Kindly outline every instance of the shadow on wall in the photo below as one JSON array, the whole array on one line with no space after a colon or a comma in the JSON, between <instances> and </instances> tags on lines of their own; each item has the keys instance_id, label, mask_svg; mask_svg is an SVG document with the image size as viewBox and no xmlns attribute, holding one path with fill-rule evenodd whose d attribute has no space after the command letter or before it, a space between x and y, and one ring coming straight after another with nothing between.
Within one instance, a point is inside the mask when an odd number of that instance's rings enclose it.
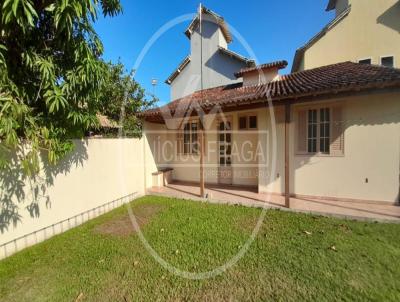
<instances>
[{"instance_id":1,"label":"shadow on wall","mask_svg":"<svg viewBox=\"0 0 400 302\"><path fill-rule=\"evenodd\" d=\"M397 1L397 2L377 18L377 23L380 24L384 25L400 33L400 1Z\"/></svg>"},{"instance_id":2,"label":"shadow on wall","mask_svg":"<svg viewBox=\"0 0 400 302\"><path fill-rule=\"evenodd\" d=\"M51 165L47 162L45 153L40 155L42 165L41 170L38 175L32 176L26 175L18 161L17 154L11 154L10 159L11 164L0 171L0 232L3 233L7 231L12 224L15 228L22 221L23 216L20 212L26 210L32 218L38 218L40 215L40 207L44 206L51 209L51 199L47 192L48 187L53 186L55 177L60 174L69 174L71 167L83 166L88 157L87 150L87 141L74 140L75 149L56 165Z\"/></svg>"},{"instance_id":3,"label":"shadow on wall","mask_svg":"<svg viewBox=\"0 0 400 302\"><path fill-rule=\"evenodd\" d=\"M205 66L206 66L222 76L223 77L232 81L238 81L234 73L245 67L245 64L241 63L238 61L226 55L221 54L221 52L217 51L205 62ZM215 86L219 86L223 83L216 83Z\"/></svg>"}]
</instances>

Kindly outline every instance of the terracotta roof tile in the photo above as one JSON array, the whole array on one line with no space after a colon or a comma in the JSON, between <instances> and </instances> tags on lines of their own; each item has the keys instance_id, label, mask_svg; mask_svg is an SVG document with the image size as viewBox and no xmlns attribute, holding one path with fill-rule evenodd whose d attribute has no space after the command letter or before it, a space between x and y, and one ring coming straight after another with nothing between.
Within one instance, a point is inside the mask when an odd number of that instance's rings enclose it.
<instances>
[{"instance_id":1,"label":"terracotta roof tile","mask_svg":"<svg viewBox=\"0 0 400 302\"><path fill-rule=\"evenodd\" d=\"M282 69L287 67L288 63L287 61L283 60L279 61L264 64L242 69L234 75L238 78L242 77L245 73L251 72L259 70L264 70L274 68Z\"/></svg>"},{"instance_id":2,"label":"terracotta roof tile","mask_svg":"<svg viewBox=\"0 0 400 302\"><path fill-rule=\"evenodd\" d=\"M240 106L248 104L248 102L265 102L269 94L272 101L279 101L299 99L305 97L335 93L358 91L368 89L377 89L387 87L393 87L400 88L400 69L391 68L373 65L367 65L349 62L344 62L289 74L281 76L280 80L264 84L242 87L243 83L239 83L198 91L185 97L176 100L162 107L148 110L138 115L147 118L161 118L163 113L171 112L175 116L179 113L183 114L200 106L204 110L210 109L217 105L223 108L230 105Z\"/></svg>"}]
</instances>

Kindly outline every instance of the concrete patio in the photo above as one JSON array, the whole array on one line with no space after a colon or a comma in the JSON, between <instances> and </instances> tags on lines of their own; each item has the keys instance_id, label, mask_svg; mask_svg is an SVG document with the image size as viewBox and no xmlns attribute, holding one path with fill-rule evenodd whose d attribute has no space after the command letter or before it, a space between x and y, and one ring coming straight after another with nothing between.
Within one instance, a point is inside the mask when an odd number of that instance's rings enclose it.
<instances>
[{"instance_id":1,"label":"concrete patio","mask_svg":"<svg viewBox=\"0 0 400 302\"><path fill-rule=\"evenodd\" d=\"M284 197L279 195L270 195L263 193L257 193L257 189L253 188L230 186L208 185L206 187L207 199L203 199L199 197L199 185L194 183L174 182L163 187L154 187L148 190L147 194L203 201L207 201L217 203L238 204L246 206L273 208L298 212L301 212L340 217L351 219L379 221L384 222L393 222L400 223L400 206L384 203L380 204L368 202L356 201L335 201L319 199L303 198L290 198L290 209L284 208Z\"/></svg>"}]
</instances>

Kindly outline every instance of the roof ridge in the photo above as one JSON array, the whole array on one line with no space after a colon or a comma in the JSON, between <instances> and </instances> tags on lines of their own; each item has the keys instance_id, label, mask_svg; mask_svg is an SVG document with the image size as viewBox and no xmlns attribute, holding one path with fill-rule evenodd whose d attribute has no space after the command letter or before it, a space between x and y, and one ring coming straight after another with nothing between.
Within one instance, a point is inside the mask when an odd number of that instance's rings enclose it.
<instances>
[{"instance_id":1,"label":"roof ridge","mask_svg":"<svg viewBox=\"0 0 400 302\"><path fill-rule=\"evenodd\" d=\"M235 73L235 75L237 78L242 76L243 74L257 70L260 70L274 68L282 69L287 67L288 63L286 60L278 60L280 61L275 61L267 63L265 63L251 67L243 68L239 71Z\"/></svg>"}]
</instances>

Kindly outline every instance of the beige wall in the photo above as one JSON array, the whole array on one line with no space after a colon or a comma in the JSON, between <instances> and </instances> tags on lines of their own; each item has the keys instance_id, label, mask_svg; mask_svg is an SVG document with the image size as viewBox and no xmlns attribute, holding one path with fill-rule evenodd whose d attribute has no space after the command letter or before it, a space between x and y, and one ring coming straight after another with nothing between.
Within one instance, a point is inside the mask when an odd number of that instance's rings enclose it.
<instances>
[{"instance_id":1,"label":"beige wall","mask_svg":"<svg viewBox=\"0 0 400 302\"><path fill-rule=\"evenodd\" d=\"M308 195L393 202L398 201L399 187L400 161L400 111L399 95L374 95L349 99L345 99L343 105L343 115L345 132L344 139L344 157L295 156L294 143L291 144L292 180L292 192L303 195ZM294 126L292 123L292 135Z\"/></svg>"},{"instance_id":2,"label":"beige wall","mask_svg":"<svg viewBox=\"0 0 400 302\"><path fill-rule=\"evenodd\" d=\"M308 69L340 62L349 61L357 62L361 59L371 58L373 64L380 64L380 58L383 56L395 56L395 67L400 68L400 2L396 0L350 0L351 8L349 15L342 20L306 51L304 55L304 59L301 65L301 69Z\"/></svg>"},{"instance_id":3,"label":"beige wall","mask_svg":"<svg viewBox=\"0 0 400 302\"><path fill-rule=\"evenodd\" d=\"M193 155L177 154L171 145L176 143L176 131L172 128L178 123L175 119L176 123L171 120L171 124L166 126L148 123L145 125L147 141L147 145L150 151L151 156L155 164L147 171L149 172L147 188L151 187L151 174L161 168L166 167L173 168L173 179L182 181L199 182L199 155ZM235 112L225 114L226 117L232 120L233 129L232 134L232 141L236 143L236 156L232 156L233 184L239 185L258 186L258 162L256 156L252 155L256 152L258 140L258 135L256 131L238 131L238 115L254 114L258 115L259 110L249 110L251 111ZM218 119L217 115L214 114L205 116L206 132L206 138L205 175L207 183L218 183L218 159L217 146L218 138L217 123ZM166 140L171 143L166 147L162 147ZM249 166L243 166L245 158Z\"/></svg>"},{"instance_id":4,"label":"beige wall","mask_svg":"<svg viewBox=\"0 0 400 302\"><path fill-rule=\"evenodd\" d=\"M386 93L340 99L333 99L328 102L320 102L293 106L292 114L293 120L290 126L290 173L291 193L299 195L394 202L398 201L400 165L400 109L399 94L390 94ZM260 192L284 193L284 112L283 107L274 107L275 124L271 120L271 110L267 108L239 112L227 113L227 116L232 118L234 131L232 140L237 142L239 149L247 140L261 146L262 157L258 156L256 160L246 165L237 165L241 160L233 159L233 168L234 172L233 183L239 185L257 185ZM343 109L344 141L344 156L334 156L298 155L295 148L296 113L300 107L315 105L322 103L329 105L340 103ZM158 161L158 167L174 167L173 178L182 181L199 181L199 167L198 156L180 155L175 155L171 161ZM258 133L255 137L246 132L238 131L238 118L240 114L258 114ZM217 152L211 152L205 157L206 171L206 182L217 183ZM210 123L208 129L217 130L217 124L214 116L207 116L206 121ZM207 133L206 143L217 141L217 131ZM176 141L175 133L169 133L164 139ZM157 162L148 173L157 171ZM255 175L255 177L245 177L245 175ZM241 152L240 156L245 157L245 153ZM274 144L274 132L277 138ZM152 187L150 181L146 187ZM256 149L250 151L257 153Z\"/></svg>"},{"instance_id":5,"label":"beige wall","mask_svg":"<svg viewBox=\"0 0 400 302\"><path fill-rule=\"evenodd\" d=\"M297 155L295 145L296 115L299 106L295 106L292 113L293 119L290 128L290 171L291 193L311 196L393 202L398 201L399 189L400 159L400 109L399 94L386 94L356 97L326 102L326 104L336 104L340 101L343 107L344 133L344 156L335 157L325 156ZM283 114L276 114L278 122L276 126L277 132L277 164L276 175L270 179L260 177L259 191L264 192L284 193L284 133ZM265 112L267 129L272 129L269 114ZM268 150L272 155L272 138L269 138L270 146ZM306 108L313 105L305 104ZM268 170L264 174L271 174Z\"/></svg>"},{"instance_id":6,"label":"beige wall","mask_svg":"<svg viewBox=\"0 0 400 302\"><path fill-rule=\"evenodd\" d=\"M267 70L258 70L251 72L249 72L243 75L243 86L249 86L258 85L264 83L266 83L280 79L279 78L279 72L277 68L273 68L275 69Z\"/></svg>"},{"instance_id":7,"label":"beige wall","mask_svg":"<svg viewBox=\"0 0 400 302\"><path fill-rule=\"evenodd\" d=\"M47 175L43 173L34 181L27 182L22 188L26 196L18 201L14 194L13 201L19 208L20 221L14 225L10 223L0 234L0 258L7 256L25 247L39 242L68 229L133 199L133 198L144 194L143 141L138 139L90 139L86 141L74 141L76 148L74 153L54 168ZM17 172L14 176L6 180L11 182L11 186L5 185L2 178L0 195L3 203L10 188L17 188L21 174ZM33 204L37 207L30 207L37 210L28 211L26 207ZM34 197L34 191L38 189L38 197ZM129 197L119 200L120 198L129 195ZM19 237L24 237L18 240L11 241Z\"/></svg>"}]
</instances>

